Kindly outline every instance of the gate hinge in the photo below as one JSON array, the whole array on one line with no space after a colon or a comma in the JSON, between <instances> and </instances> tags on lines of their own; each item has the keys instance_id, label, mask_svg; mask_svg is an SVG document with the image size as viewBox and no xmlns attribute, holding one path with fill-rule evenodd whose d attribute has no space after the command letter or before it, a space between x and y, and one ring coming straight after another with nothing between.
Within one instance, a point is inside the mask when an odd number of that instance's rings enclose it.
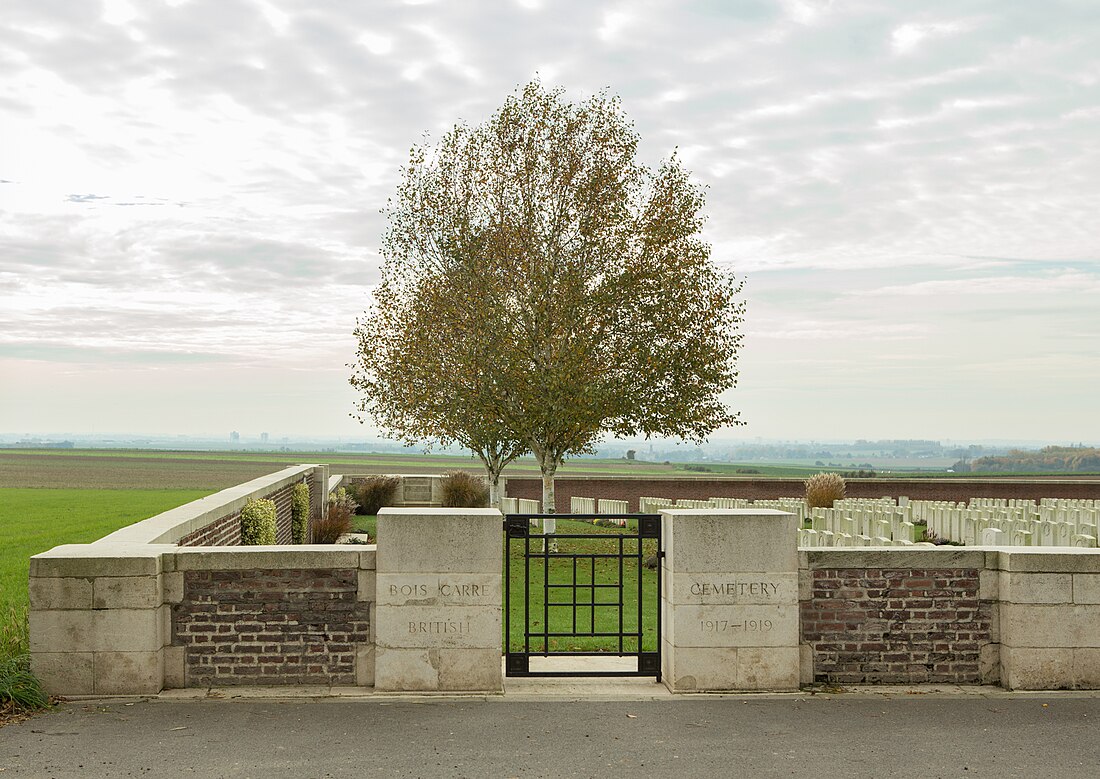
<instances>
[{"instance_id":1,"label":"gate hinge","mask_svg":"<svg viewBox=\"0 0 1100 779\"><path fill-rule=\"evenodd\" d=\"M664 550L658 550L657 555L658 559L662 559L665 558L666 554Z\"/></svg>"}]
</instances>

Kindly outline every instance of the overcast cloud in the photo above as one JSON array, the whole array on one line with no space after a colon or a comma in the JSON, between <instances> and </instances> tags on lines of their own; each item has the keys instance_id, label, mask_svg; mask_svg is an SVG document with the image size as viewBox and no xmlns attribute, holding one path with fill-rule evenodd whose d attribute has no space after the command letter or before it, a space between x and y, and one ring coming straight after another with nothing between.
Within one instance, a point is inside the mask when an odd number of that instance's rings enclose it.
<instances>
[{"instance_id":1,"label":"overcast cloud","mask_svg":"<svg viewBox=\"0 0 1100 779\"><path fill-rule=\"evenodd\" d=\"M845 438L874 437L1027 438L1100 442L1100 217L1100 5L1092 0L888 3L869 0L769 0L729 2L333 2L274 0L5 0L0 21L0 433L93 432L373 435L348 417L355 396L345 382L355 346L351 331L379 271L380 212L410 145L461 120L478 123L534 74L580 99L605 86L618 95L641 135L644 159L655 164L675 148L708 190L708 232L716 260L747 278L748 315L740 387L727 397L748 424L737 437Z\"/></svg>"}]
</instances>

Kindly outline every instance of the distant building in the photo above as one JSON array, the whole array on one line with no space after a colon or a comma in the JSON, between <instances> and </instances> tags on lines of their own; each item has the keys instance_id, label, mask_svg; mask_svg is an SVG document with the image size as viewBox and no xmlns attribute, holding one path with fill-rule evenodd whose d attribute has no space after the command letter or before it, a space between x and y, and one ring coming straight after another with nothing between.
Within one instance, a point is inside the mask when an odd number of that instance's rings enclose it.
<instances>
[{"instance_id":1,"label":"distant building","mask_svg":"<svg viewBox=\"0 0 1100 779\"><path fill-rule=\"evenodd\" d=\"M229 439L231 443L239 443L240 439L240 433L237 431L232 431L230 434Z\"/></svg>"},{"instance_id":2,"label":"distant building","mask_svg":"<svg viewBox=\"0 0 1100 779\"><path fill-rule=\"evenodd\" d=\"M266 432L262 432L260 438L261 442L265 444L268 443L269 438L269 434Z\"/></svg>"}]
</instances>

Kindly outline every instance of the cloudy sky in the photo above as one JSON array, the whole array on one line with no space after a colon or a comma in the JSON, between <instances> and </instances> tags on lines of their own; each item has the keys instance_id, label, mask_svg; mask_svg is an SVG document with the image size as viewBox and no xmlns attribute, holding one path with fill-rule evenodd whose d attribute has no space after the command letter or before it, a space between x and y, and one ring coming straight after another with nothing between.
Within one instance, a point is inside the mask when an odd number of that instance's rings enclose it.
<instances>
[{"instance_id":1,"label":"cloudy sky","mask_svg":"<svg viewBox=\"0 0 1100 779\"><path fill-rule=\"evenodd\" d=\"M534 74L579 99L605 87L618 94L641 136L645 160L654 164L675 148L708 190L708 233L716 260L746 278L748 313L740 386L727 397L747 423L735 437L830 439L902 437L1100 442L1100 4L1093 0L901 2L850 0L403 2L278 0L7 0L0 7L0 433L93 432L361 436L375 433L349 418L355 396L346 381L355 346L351 332L379 275L380 212L411 144L463 120L479 123Z\"/></svg>"}]
</instances>

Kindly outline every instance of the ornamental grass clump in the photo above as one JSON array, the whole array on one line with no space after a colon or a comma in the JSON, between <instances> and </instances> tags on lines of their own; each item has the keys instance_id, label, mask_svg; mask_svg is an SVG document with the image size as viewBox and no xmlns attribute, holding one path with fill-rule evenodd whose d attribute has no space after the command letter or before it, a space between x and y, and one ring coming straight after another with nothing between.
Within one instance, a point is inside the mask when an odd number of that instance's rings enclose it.
<instances>
[{"instance_id":1,"label":"ornamental grass clump","mask_svg":"<svg viewBox=\"0 0 1100 779\"><path fill-rule=\"evenodd\" d=\"M267 499L249 499L241 511L241 545L276 545L276 507L274 501Z\"/></svg>"},{"instance_id":2,"label":"ornamental grass clump","mask_svg":"<svg viewBox=\"0 0 1100 779\"><path fill-rule=\"evenodd\" d=\"M292 490L291 501L292 531L292 542L297 545L306 543L310 512L310 489L308 484L303 482L295 485Z\"/></svg>"},{"instance_id":3,"label":"ornamental grass clump","mask_svg":"<svg viewBox=\"0 0 1100 779\"><path fill-rule=\"evenodd\" d=\"M844 499L846 489L844 477L837 473L817 473L805 481L805 497L808 508L832 508L835 501Z\"/></svg>"},{"instance_id":4,"label":"ornamental grass clump","mask_svg":"<svg viewBox=\"0 0 1100 779\"><path fill-rule=\"evenodd\" d=\"M446 472L441 480L442 507L471 508L482 508L488 506L490 494L489 487L485 480L466 471L457 470Z\"/></svg>"},{"instance_id":5,"label":"ornamental grass clump","mask_svg":"<svg viewBox=\"0 0 1100 779\"><path fill-rule=\"evenodd\" d=\"M352 531L353 502L330 502L325 516L315 519L312 525L312 544L336 544L342 536Z\"/></svg>"},{"instance_id":6,"label":"ornamental grass clump","mask_svg":"<svg viewBox=\"0 0 1100 779\"><path fill-rule=\"evenodd\" d=\"M37 678L30 670L30 657L28 653L27 626L27 611L10 605L6 615L0 616L0 716L48 707L48 697Z\"/></svg>"},{"instance_id":7,"label":"ornamental grass clump","mask_svg":"<svg viewBox=\"0 0 1100 779\"><path fill-rule=\"evenodd\" d=\"M355 493L359 508L357 513L361 515L376 515L381 507L391 504L401 483L401 478L394 476L373 475L365 477L355 488Z\"/></svg>"}]
</instances>

